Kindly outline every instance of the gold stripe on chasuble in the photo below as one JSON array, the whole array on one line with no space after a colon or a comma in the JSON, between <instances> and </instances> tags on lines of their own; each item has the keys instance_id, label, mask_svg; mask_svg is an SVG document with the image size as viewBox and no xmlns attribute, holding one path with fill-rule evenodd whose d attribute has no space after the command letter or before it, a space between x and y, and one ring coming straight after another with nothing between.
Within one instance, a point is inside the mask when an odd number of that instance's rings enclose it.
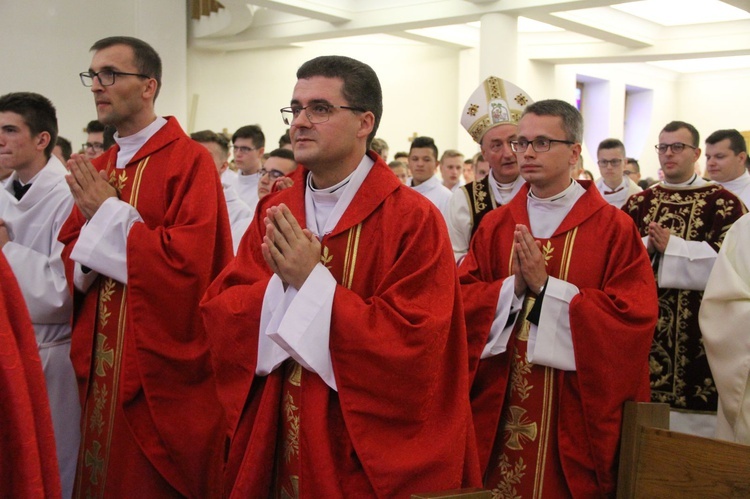
<instances>
[{"instance_id":1,"label":"gold stripe on chasuble","mask_svg":"<svg viewBox=\"0 0 750 499\"><path fill-rule=\"evenodd\" d=\"M119 385L124 348L127 301L127 287L111 278L102 276L99 283L94 349L93 353L89 387L83 410L83 422L79 460L76 482L76 496L81 497L104 497L106 480L118 401ZM111 169L111 163L107 168L109 175L109 182L117 191L120 197L130 189L129 202L133 207L137 207L138 195L143 172L148 162L148 157L138 164L132 183L128 185L127 169Z\"/></svg>"},{"instance_id":2,"label":"gold stripe on chasuble","mask_svg":"<svg viewBox=\"0 0 750 499\"><path fill-rule=\"evenodd\" d=\"M348 289L350 289L353 283L354 273L356 263L358 248L360 241L362 225L361 223L349 230L343 268L341 284Z\"/></svg>"},{"instance_id":3,"label":"gold stripe on chasuble","mask_svg":"<svg viewBox=\"0 0 750 499\"><path fill-rule=\"evenodd\" d=\"M296 499L300 497L300 481L301 459L300 452L302 383L304 376L302 366L291 358L283 363L284 375L282 389L283 395L280 418L280 428L281 436L278 440L276 457L274 467L274 492L272 496L281 499ZM350 290L353 282L362 225L360 224L348 231L341 278L341 284ZM322 245L320 262L335 275L337 266L334 261L334 255L327 245Z\"/></svg>"}]
</instances>

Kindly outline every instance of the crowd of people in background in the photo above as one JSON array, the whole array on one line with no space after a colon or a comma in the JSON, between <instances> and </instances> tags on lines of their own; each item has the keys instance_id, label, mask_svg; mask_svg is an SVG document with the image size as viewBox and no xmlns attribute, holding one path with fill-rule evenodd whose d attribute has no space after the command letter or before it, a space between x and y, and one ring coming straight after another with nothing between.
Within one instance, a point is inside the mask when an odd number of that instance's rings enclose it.
<instances>
[{"instance_id":1,"label":"crowd of people in background","mask_svg":"<svg viewBox=\"0 0 750 499\"><path fill-rule=\"evenodd\" d=\"M244 125L231 134L207 129L186 134L175 118L156 115L154 103L161 90L161 59L148 43L132 37L107 37L93 44L90 67L79 76L93 94L98 118L85 125L86 141L78 148L59 135L54 104L38 93L16 92L0 96L0 318L4 376L1 440L26 457L4 465L0 495L64 497L407 497L411 494L482 486L498 497L589 497L614 495L623 408L627 400L668 403L671 429L750 445L750 353L743 319L750 319L750 253L741 249L749 234L750 164L743 134L733 129L712 131L703 143L694 125L677 119L662 127L654 152L660 163L660 180L646 179L620 138L603 139L596 149L597 177L585 169L582 158L583 118L574 105L555 99L534 99L514 83L491 75L474 90L457 119L479 148L467 154L419 135L391 160L387 142L376 135L384 108L378 76L367 64L342 56L321 56L301 65L289 106L280 110L288 131L270 148L260 124ZM29 437L17 442L8 436L20 432Z\"/></svg>"}]
</instances>

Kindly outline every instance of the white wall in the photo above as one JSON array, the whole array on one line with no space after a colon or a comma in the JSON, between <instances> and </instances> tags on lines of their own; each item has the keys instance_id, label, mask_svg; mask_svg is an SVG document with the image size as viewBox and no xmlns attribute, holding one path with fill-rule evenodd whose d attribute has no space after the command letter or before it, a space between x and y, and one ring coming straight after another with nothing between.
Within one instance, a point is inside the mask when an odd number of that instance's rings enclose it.
<instances>
[{"instance_id":1,"label":"white wall","mask_svg":"<svg viewBox=\"0 0 750 499\"><path fill-rule=\"evenodd\" d=\"M75 151L86 139L83 129L88 121L97 118L91 92L81 85L78 74L88 69L91 59L89 48L96 40L108 36L119 35L136 36L152 44L162 57L164 68L164 87L157 102L157 111L161 114L174 114L182 121L186 116L185 78L186 68L186 2L182 0L132 0L125 2L110 0L31 0L20 2L0 0L0 38L3 48L0 52L0 94L19 91L33 91L48 97L57 109L60 134L72 141Z\"/></svg>"},{"instance_id":2,"label":"white wall","mask_svg":"<svg viewBox=\"0 0 750 499\"><path fill-rule=\"evenodd\" d=\"M459 54L456 50L408 44L377 46L330 42L310 44L301 48L286 48L271 50L220 53L191 49L188 54L188 91L190 100L197 99L195 110L193 131L204 129L226 130L231 134L242 125L259 124L264 130L267 151L276 147L278 139L287 128L282 122L279 109L289 105L296 79L296 70L305 61L321 55L342 55L352 57L369 64L378 75L383 89L384 113L377 136L386 140L389 145L391 159L396 151L409 150L409 139L414 133L433 137L440 150L456 147L456 139L460 126L457 115L459 107L458 84Z\"/></svg>"},{"instance_id":3,"label":"white wall","mask_svg":"<svg viewBox=\"0 0 750 499\"><path fill-rule=\"evenodd\" d=\"M77 74L87 69L91 58L88 47L99 38L119 34L141 37L159 50L164 62L164 86L157 102L157 113L176 116L187 130L190 104L198 97L193 130L205 128L234 130L247 123L260 123L265 129L269 146L274 146L285 128L277 110L289 102L299 64L321 54L345 54L369 63L379 75L384 91L384 117L378 135L389 142L391 154L408 148L412 133L434 136L440 149L457 148L469 156L478 149L459 124L461 106L479 83L479 50L457 50L425 46L406 41L383 46L363 45L351 40L312 43L304 47L227 53L204 52L186 48L186 2L182 0L133 0L126 2L111 0L29 0L22 2L0 1L0 36L4 49L0 51L0 95L12 91L36 91L50 98L57 107L61 134L77 145L84 141L83 126L96 116L90 92L81 86ZM750 85L750 69L681 75L644 64L619 64L558 66L519 58L518 84L536 100L557 97L572 102L577 75L609 81L609 99L603 100L601 116L610 116L593 131L596 137L625 135L629 155L639 159L645 175L656 176L658 161L653 148L662 126L675 118L691 122L699 129L703 138L718 128L750 129L746 96ZM648 93L638 104L641 113L648 107L643 100L652 99L652 115L639 124L620 115L633 113L619 104L625 87L637 87ZM589 151L586 166L593 166L595 159ZM596 144L585 144L585 150L596 152Z\"/></svg>"}]
</instances>

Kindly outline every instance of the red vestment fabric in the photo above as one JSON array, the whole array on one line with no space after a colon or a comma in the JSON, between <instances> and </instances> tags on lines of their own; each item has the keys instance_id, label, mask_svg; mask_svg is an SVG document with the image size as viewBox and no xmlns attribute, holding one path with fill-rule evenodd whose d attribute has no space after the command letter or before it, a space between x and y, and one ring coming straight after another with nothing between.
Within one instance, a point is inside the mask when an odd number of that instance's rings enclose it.
<instances>
[{"instance_id":1,"label":"red vestment fabric","mask_svg":"<svg viewBox=\"0 0 750 499\"><path fill-rule=\"evenodd\" d=\"M382 160L378 159L333 232L322 238L323 256L337 283L333 304L329 347L338 391L331 390L318 375L302 368L299 438L300 497L407 497L410 493L451 489L480 484L468 397L467 350L458 283L451 247L444 221L430 201L400 183ZM210 287L202 304L206 328L224 336L220 379L229 419L236 427L228 464L227 488L233 484L232 497L267 497L274 486L272 479L278 433L284 369L279 368L267 376L255 376L261 304L271 273L260 250L265 227L254 220L240 245L236 259ZM301 225L305 227L305 172L296 178L294 186L261 200L255 219L267 208L285 202ZM360 243L354 252L350 236L357 234ZM342 271L347 256L351 273Z\"/></svg>"},{"instance_id":2,"label":"red vestment fabric","mask_svg":"<svg viewBox=\"0 0 750 499\"><path fill-rule=\"evenodd\" d=\"M54 436L45 380L38 351L34 332L25 302L12 271L0 250L0 497L37 498L61 498L61 489Z\"/></svg>"},{"instance_id":3,"label":"red vestment fabric","mask_svg":"<svg viewBox=\"0 0 750 499\"><path fill-rule=\"evenodd\" d=\"M649 401L648 355L657 316L656 293L647 253L632 221L620 211L606 203L590 181L579 181L587 191L576 203L549 240L553 247L560 248L549 257L566 259L559 265L567 265L567 281L577 286L581 292L570 302L570 323L577 371L554 370L560 388L559 409L557 425L560 459L569 488L574 497L610 496L614 494L616 479L616 459L620 435L623 405L626 400ZM459 269L466 314L472 377L471 400L482 472L486 470L497 430L511 368L514 337L510 339L505 353L483 360L478 359L487 341L501 286L510 271L512 243L516 224L530 225L527 209L528 183L509 204L494 210L486 216L472 241L470 250ZM576 236L569 255L560 254L567 236Z\"/></svg>"},{"instance_id":4,"label":"red vestment fabric","mask_svg":"<svg viewBox=\"0 0 750 499\"><path fill-rule=\"evenodd\" d=\"M192 497L216 497L221 495L221 481L228 428L225 414L218 400L212 356L212 340L203 327L197 306L207 286L232 257L230 228L221 186L213 161L205 148L191 140L172 116L167 123L143 145L127 165L141 165L136 208L145 222L132 225L126 246L128 273L124 351L121 366L113 442L125 442L118 459L106 468L109 497L132 497L136 489L141 496L166 494L165 484L174 489L169 493ZM96 281L84 296L76 291L71 354L84 406L89 392L99 285ZM59 237L65 245L63 255L71 288L74 263L69 257L85 219L75 206ZM98 169L113 170L119 147L115 146L94 162ZM137 464L149 467L156 478L152 488L147 474L139 474Z\"/></svg>"}]
</instances>

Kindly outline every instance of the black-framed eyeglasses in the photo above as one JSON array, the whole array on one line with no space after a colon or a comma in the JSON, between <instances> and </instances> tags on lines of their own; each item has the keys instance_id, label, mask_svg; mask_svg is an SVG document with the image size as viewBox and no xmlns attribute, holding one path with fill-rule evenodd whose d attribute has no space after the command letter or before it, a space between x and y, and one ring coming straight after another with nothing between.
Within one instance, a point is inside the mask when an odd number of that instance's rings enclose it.
<instances>
[{"instance_id":1,"label":"black-framed eyeglasses","mask_svg":"<svg viewBox=\"0 0 750 499\"><path fill-rule=\"evenodd\" d=\"M111 70L102 70L104 71L96 72L92 71L82 72L79 74L82 84L86 87L92 87L94 78L97 78L101 86L109 86L114 85L117 76L136 76L142 78L151 78L150 76L142 74L123 72Z\"/></svg>"},{"instance_id":2,"label":"black-framed eyeglasses","mask_svg":"<svg viewBox=\"0 0 750 499\"><path fill-rule=\"evenodd\" d=\"M298 106L285 107L280 109L283 121L286 125L290 125L304 110L308 121L313 124L320 124L328 121L334 108L350 110L354 112L365 112L365 109L350 106L336 105L325 103L315 103L304 107Z\"/></svg>"},{"instance_id":3,"label":"black-framed eyeglasses","mask_svg":"<svg viewBox=\"0 0 750 499\"><path fill-rule=\"evenodd\" d=\"M529 145L531 145L533 150L538 153L541 152L545 152L549 151L553 143L561 143L571 145L575 144L575 142L571 141L538 137L531 141L524 139L519 139L511 142L511 147L514 152L518 153L522 153L526 151Z\"/></svg>"},{"instance_id":4,"label":"black-framed eyeglasses","mask_svg":"<svg viewBox=\"0 0 750 499\"><path fill-rule=\"evenodd\" d=\"M239 152L245 154L247 154L253 151L258 149L256 148L244 146L234 146L233 144L232 148L235 153Z\"/></svg>"},{"instance_id":5,"label":"black-framed eyeglasses","mask_svg":"<svg viewBox=\"0 0 750 499\"><path fill-rule=\"evenodd\" d=\"M100 152L104 150L104 146L103 143L99 142L87 142L83 144L82 145L82 149L85 150L91 149L95 151Z\"/></svg>"},{"instance_id":6,"label":"black-framed eyeglasses","mask_svg":"<svg viewBox=\"0 0 750 499\"><path fill-rule=\"evenodd\" d=\"M671 144L659 144L655 145L655 148L659 154L666 154L667 150L671 148L671 150L674 154L678 154L682 152L686 147L688 147L695 150L697 147L687 144L678 142Z\"/></svg>"},{"instance_id":7,"label":"black-framed eyeglasses","mask_svg":"<svg viewBox=\"0 0 750 499\"><path fill-rule=\"evenodd\" d=\"M285 173L279 170L274 169L266 170L265 168L261 168L259 171L259 177L262 177L268 174L272 180L275 180L284 176L285 176Z\"/></svg>"},{"instance_id":8,"label":"black-framed eyeglasses","mask_svg":"<svg viewBox=\"0 0 750 499\"><path fill-rule=\"evenodd\" d=\"M616 159L608 160L598 160L597 162L598 166L602 168L606 168L609 164L613 167L618 167L623 163L622 159L614 158Z\"/></svg>"}]
</instances>

